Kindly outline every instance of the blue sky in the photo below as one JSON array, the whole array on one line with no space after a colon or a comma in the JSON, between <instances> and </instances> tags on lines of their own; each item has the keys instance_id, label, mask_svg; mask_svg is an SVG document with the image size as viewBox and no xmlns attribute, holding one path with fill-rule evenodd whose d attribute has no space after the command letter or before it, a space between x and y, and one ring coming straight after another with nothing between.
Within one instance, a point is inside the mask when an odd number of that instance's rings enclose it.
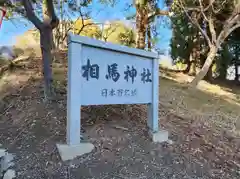
<instances>
[{"instance_id":1,"label":"blue sky","mask_svg":"<svg viewBox=\"0 0 240 179\"><path fill-rule=\"evenodd\" d=\"M129 0L119 0L114 7L104 5L100 4L96 0L89 6L88 10L92 11L91 16L95 21L100 22L104 22L108 20L124 20L127 15L134 13L134 9L128 10L129 11L124 10L126 7L126 2L129 2ZM1 27L0 32L0 45L14 45L16 36L23 34L23 33L34 26L30 23L28 23L28 22L18 18L18 19L13 20L9 21L4 20ZM159 25L158 27L159 37L159 41L157 46L161 49L167 49L169 48L169 44L171 37L171 31L169 28ZM164 1L162 0L161 0L159 4L159 5L162 9L164 6L162 2Z\"/></svg>"}]
</instances>

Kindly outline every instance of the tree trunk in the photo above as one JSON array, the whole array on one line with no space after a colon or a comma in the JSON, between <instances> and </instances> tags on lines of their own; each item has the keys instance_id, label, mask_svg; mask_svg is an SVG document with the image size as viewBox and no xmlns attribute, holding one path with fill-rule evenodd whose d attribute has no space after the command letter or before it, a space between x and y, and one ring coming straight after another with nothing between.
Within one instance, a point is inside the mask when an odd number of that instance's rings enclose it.
<instances>
[{"instance_id":1,"label":"tree trunk","mask_svg":"<svg viewBox=\"0 0 240 179\"><path fill-rule=\"evenodd\" d=\"M190 54L189 58L187 62L187 66L185 70L184 69L184 73L190 75L195 76L196 74L196 59L194 58L194 54L193 53L195 52L190 53Z\"/></svg>"},{"instance_id":2,"label":"tree trunk","mask_svg":"<svg viewBox=\"0 0 240 179\"><path fill-rule=\"evenodd\" d=\"M136 14L136 34L137 32L136 37L136 48L142 49L146 49L145 48L146 32L148 24L148 20L146 16L145 8L137 7L136 10L137 11Z\"/></svg>"},{"instance_id":3,"label":"tree trunk","mask_svg":"<svg viewBox=\"0 0 240 179\"><path fill-rule=\"evenodd\" d=\"M211 47L206 60L202 68L198 74L196 76L191 83L191 86L197 86L200 81L205 77L209 70L212 65L213 62L215 57L216 57L217 51L217 47L215 46L213 46Z\"/></svg>"},{"instance_id":4,"label":"tree trunk","mask_svg":"<svg viewBox=\"0 0 240 179\"><path fill-rule=\"evenodd\" d=\"M137 36L136 45L137 45L136 47L140 49L145 49L145 44L146 34L146 30L144 26L143 25L139 25L139 28L138 26L136 30L137 32Z\"/></svg>"},{"instance_id":5,"label":"tree trunk","mask_svg":"<svg viewBox=\"0 0 240 179\"><path fill-rule=\"evenodd\" d=\"M189 75L194 76L196 75L196 61L195 58L192 62L191 60L191 67L190 65Z\"/></svg>"},{"instance_id":6,"label":"tree trunk","mask_svg":"<svg viewBox=\"0 0 240 179\"><path fill-rule=\"evenodd\" d=\"M151 41L151 29L150 24L147 29L147 33L148 43L148 49L150 52L152 48Z\"/></svg>"},{"instance_id":7,"label":"tree trunk","mask_svg":"<svg viewBox=\"0 0 240 179\"><path fill-rule=\"evenodd\" d=\"M53 93L53 88L52 84L53 80L52 73L52 64L53 58L52 51L55 47L53 39L53 29L54 29L59 25L59 21L55 14L54 10L53 1L49 0L43 0L42 13L43 11L43 20L42 27L40 30L40 42L42 54L43 69L44 81L44 92L45 100L52 97Z\"/></svg>"},{"instance_id":8,"label":"tree trunk","mask_svg":"<svg viewBox=\"0 0 240 179\"><path fill-rule=\"evenodd\" d=\"M52 48L52 30L50 26L46 26L40 33L40 40L42 55L43 68L44 82L44 91L45 99L46 99L52 96L53 92L52 83L53 79L52 74L52 52L51 54Z\"/></svg>"},{"instance_id":9,"label":"tree trunk","mask_svg":"<svg viewBox=\"0 0 240 179\"><path fill-rule=\"evenodd\" d=\"M190 68L188 74L192 76L195 76L196 74L196 50L195 47L190 55L190 59L189 57L190 63Z\"/></svg>"},{"instance_id":10,"label":"tree trunk","mask_svg":"<svg viewBox=\"0 0 240 179\"><path fill-rule=\"evenodd\" d=\"M52 74L52 70L51 66L52 58L53 38L53 29L57 27L59 23L59 21L55 13L54 8L53 0L43 0L42 3L42 10L43 22L37 17L34 11L34 9L32 5L32 2L28 0L22 0L23 5L26 12L26 16L34 25L40 32L40 43L42 54L43 71L44 81L44 90L45 100L52 95L53 90L52 89L52 79L53 81Z\"/></svg>"},{"instance_id":11,"label":"tree trunk","mask_svg":"<svg viewBox=\"0 0 240 179\"><path fill-rule=\"evenodd\" d=\"M212 66L210 66L208 71L205 77L203 78L209 82L212 82L213 80L213 69L212 71L213 64L210 65Z\"/></svg>"},{"instance_id":12,"label":"tree trunk","mask_svg":"<svg viewBox=\"0 0 240 179\"><path fill-rule=\"evenodd\" d=\"M192 58L192 54L191 53L189 58L188 58L186 63L187 65L186 69L183 71L183 73L188 74L190 70L191 66L191 62L190 59Z\"/></svg>"},{"instance_id":13,"label":"tree trunk","mask_svg":"<svg viewBox=\"0 0 240 179\"><path fill-rule=\"evenodd\" d=\"M238 65L235 64L235 81L238 81L239 80L238 71Z\"/></svg>"},{"instance_id":14,"label":"tree trunk","mask_svg":"<svg viewBox=\"0 0 240 179\"><path fill-rule=\"evenodd\" d=\"M219 59L218 58L218 63L216 64L220 67L218 67L219 75L219 79L222 80L226 80L227 74L227 70L230 63L231 60L232 62L232 56L229 50L228 44L226 42L222 44L222 49L220 55L221 55Z\"/></svg>"},{"instance_id":15,"label":"tree trunk","mask_svg":"<svg viewBox=\"0 0 240 179\"><path fill-rule=\"evenodd\" d=\"M227 69L228 65L225 63L226 59L220 59L219 75L219 79L222 80L226 80L227 73Z\"/></svg>"},{"instance_id":16,"label":"tree trunk","mask_svg":"<svg viewBox=\"0 0 240 179\"><path fill-rule=\"evenodd\" d=\"M238 82L239 80L239 72L238 68L239 66L238 59L239 59L238 55L237 55L234 60L235 72L235 81Z\"/></svg>"},{"instance_id":17,"label":"tree trunk","mask_svg":"<svg viewBox=\"0 0 240 179\"><path fill-rule=\"evenodd\" d=\"M63 27L65 22L63 20L63 0L60 0L60 15L59 30L60 40L58 49L60 48L63 49L64 44L63 46L64 41L63 43L64 32L64 28Z\"/></svg>"}]
</instances>

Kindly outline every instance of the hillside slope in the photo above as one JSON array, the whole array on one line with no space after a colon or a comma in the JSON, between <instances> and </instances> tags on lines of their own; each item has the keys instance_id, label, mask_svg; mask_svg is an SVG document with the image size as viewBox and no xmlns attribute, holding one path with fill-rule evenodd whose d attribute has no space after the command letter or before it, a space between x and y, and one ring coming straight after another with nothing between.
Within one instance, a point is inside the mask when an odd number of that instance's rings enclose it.
<instances>
[{"instance_id":1,"label":"hillside slope","mask_svg":"<svg viewBox=\"0 0 240 179\"><path fill-rule=\"evenodd\" d=\"M240 177L240 135L236 124L240 113L239 106L239 94L237 88L233 91L229 89L209 84L205 82L201 83L200 89L188 89L185 83L189 77L181 74L161 72L160 83L160 98L159 118L161 127L169 131L171 140L167 143L161 144L153 144L148 138L146 124L146 105L138 105L91 106L82 108L82 117L84 140L88 140L95 144L95 150L90 154L78 158L69 163L62 163L54 144L65 141L66 117L66 60L65 51L59 55L58 60L53 64L54 80L54 85L56 89L56 95L55 100L43 103L43 94L41 70L41 59L37 58L22 63L22 67L6 73L0 79L1 110L0 123L0 143L11 152L16 154L15 165L17 172L18 178L60 178L110 178L180 178L202 178L227 178L236 179Z\"/></svg>"}]
</instances>

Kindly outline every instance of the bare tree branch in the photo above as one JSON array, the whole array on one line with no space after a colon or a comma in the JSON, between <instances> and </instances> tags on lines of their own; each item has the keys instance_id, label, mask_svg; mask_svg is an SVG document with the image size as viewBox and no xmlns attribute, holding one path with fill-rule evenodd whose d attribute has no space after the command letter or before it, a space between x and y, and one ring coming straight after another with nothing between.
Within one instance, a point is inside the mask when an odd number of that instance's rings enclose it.
<instances>
[{"instance_id":1,"label":"bare tree branch","mask_svg":"<svg viewBox=\"0 0 240 179\"><path fill-rule=\"evenodd\" d=\"M155 15L169 15L169 11L162 10L158 8L157 9L155 13Z\"/></svg>"},{"instance_id":2,"label":"bare tree branch","mask_svg":"<svg viewBox=\"0 0 240 179\"><path fill-rule=\"evenodd\" d=\"M188 11L196 11L200 12L201 10L201 7L189 7L185 9ZM209 11L209 9L213 4L215 1L216 0L209 0L211 1L208 5L208 6L202 9L203 12L206 12L208 9ZM200 2L201 0L198 1Z\"/></svg>"},{"instance_id":3,"label":"bare tree branch","mask_svg":"<svg viewBox=\"0 0 240 179\"><path fill-rule=\"evenodd\" d=\"M214 4L215 0L210 0L210 1L209 5L205 8L204 7L204 12L208 10L212 5L213 7L213 2ZM202 0L200 0L200 1L201 1Z\"/></svg>"},{"instance_id":4,"label":"bare tree branch","mask_svg":"<svg viewBox=\"0 0 240 179\"><path fill-rule=\"evenodd\" d=\"M59 20L55 13L54 7L53 4L53 0L46 0L47 4L47 9L48 13L51 18L51 22L50 22L52 29L53 29L58 26L59 22Z\"/></svg>"},{"instance_id":5,"label":"bare tree branch","mask_svg":"<svg viewBox=\"0 0 240 179\"><path fill-rule=\"evenodd\" d=\"M213 4L212 7L212 11L216 14L220 12L221 10L221 8L217 10L215 10ZM227 1L228 0L226 0L222 2L221 7L225 6L224 5Z\"/></svg>"},{"instance_id":6,"label":"bare tree branch","mask_svg":"<svg viewBox=\"0 0 240 179\"><path fill-rule=\"evenodd\" d=\"M76 22L80 20L81 19L82 26L78 31L76 34L78 34L78 35L83 31L85 27L92 25L94 25L97 23L89 23L85 24L85 20L91 19L89 18L85 19L84 16L86 15L82 13L82 9L80 7L79 12L79 16L75 21ZM63 41L67 38L68 34L69 31L71 30L75 30L74 27L74 22L73 22L68 29L66 29L64 36L62 41ZM71 18L70 15L69 18Z\"/></svg>"},{"instance_id":7,"label":"bare tree branch","mask_svg":"<svg viewBox=\"0 0 240 179\"><path fill-rule=\"evenodd\" d=\"M81 7L79 11L80 15L77 20L79 20L81 18L82 27L81 27L77 33L78 35L82 32L85 27L90 25L94 25L94 23L91 23L85 24L85 20L87 19L84 19L81 9Z\"/></svg>"},{"instance_id":8,"label":"bare tree branch","mask_svg":"<svg viewBox=\"0 0 240 179\"><path fill-rule=\"evenodd\" d=\"M202 29L200 25L196 20L197 19L193 20L192 18L188 13L182 2L182 0L179 0L180 7L184 12L188 18L191 22L193 24L198 28L201 33L205 38L209 46L209 48L212 44L212 43L209 37L206 32Z\"/></svg>"},{"instance_id":9,"label":"bare tree branch","mask_svg":"<svg viewBox=\"0 0 240 179\"><path fill-rule=\"evenodd\" d=\"M65 34L62 40L64 43L64 41L68 35L68 32L74 28L70 27L65 31Z\"/></svg>"},{"instance_id":10,"label":"bare tree branch","mask_svg":"<svg viewBox=\"0 0 240 179\"><path fill-rule=\"evenodd\" d=\"M237 24L231 28L230 28L228 33L227 36L229 35L238 28L240 28L240 23ZM240 22L240 19L239 20Z\"/></svg>"},{"instance_id":11,"label":"bare tree branch","mask_svg":"<svg viewBox=\"0 0 240 179\"><path fill-rule=\"evenodd\" d=\"M198 0L200 7L190 8L191 10L190 11L187 7L188 5L183 3L182 0L178 0L179 4L178 5L185 13L188 18L191 22L193 24L197 27L207 41L209 48L209 52L202 68L195 78L191 83L192 85L196 86L204 77L208 72L208 71L211 67L216 56L218 50L222 44L231 33L236 29L240 27L240 4L239 2L235 8L236 9L231 9L232 13L229 18L222 23L223 25L222 27L217 30L221 30L219 35L217 37L216 29L215 31L216 20L218 20L217 14L214 14L226 9L222 6L221 5L219 1L216 6L220 8L217 12L213 6L214 0L209 0L210 2L206 8L203 7L203 2L202 0ZM202 28L199 22L198 18L196 18L196 13L198 14L197 16L202 17L203 15L203 23L207 23L207 25L209 29L211 35L208 35L206 31L205 27ZM222 2L224 3L227 1L225 0ZM192 13L190 16L189 11ZM240 2L239 0L237 1Z\"/></svg>"},{"instance_id":12,"label":"bare tree branch","mask_svg":"<svg viewBox=\"0 0 240 179\"><path fill-rule=\"evenodd\" d=\"M209 20L206 16L204 12L204 9L202 4L202 0L199 0L200 8L201 13L206 21L210 21Z\"/></svg>"},{"instance_id":13,"label":"bare tree branch","mask_svg":"<svg viewBox=\"0 0 240 179\"><path fill-rule=\"evenodd\" d=\"M233 15L229 17L229 18L226 22L227 25L233 24L237 22L239 19L239 14L234 13Z\"/></svg>"},{"instance_id":14,"label":"bare tree branch","mask_svg":"<svg viewBox=\"0 0 240 179\"><path fill-rule=\"evenodd\" d=\"M209 28L212 38L212 43L214 43L215 44L217 40L216 31L214 25L214 23L212 18L211 16L208 22L209 26Z\"/></svg>"},{"instance_id":15,"label":"bare tree branch","mask_svg":"<svg viewBox=\"0 0 240 179\"><path fill-rule=\"evenodd\" d=\"M110 24L109 23L109 26L106 30L106 32L103 37L104 41L106 42L108 38L109 38L111 34L113 34L119 26L119 24L112 24L114 25ZM114 26L114 28L111 27Z\"/></svg>"},{"instance_id":16,"label":"bare tree branch","mask_svg":"<svg viewBox=\"0 0 240 179\"><path fill-rule=\"evenodd\" d=\"M22 0L23 5L25 9L27 18L34 24L37 29L41 30L43 26L43 24L40 20L35 14L33 10L32 3L28 0Z\"/></svg>"},{"instance_id":17,"label":"bare tree branch","mask_svg":"<svg viewBox=\"0 0 240 179\"><path fill-rule=\"evenodd\" d=\"M95 23L89 23L87 24L83 24L82 26L77 33L78 36L82 31L83 31L85 27L93 25L95 25Z\"/></svg>"},{"instance_id":18,"label":"bare tree branch","mask_svg":"<svg viewBox=\"0 0 240 179\"><path fill-rule=\"evenodd\" d=\"M162 10L158 8L157 8L155 12L153 12L148 15L148 19L150 20L155 17L158 16L168 16L169 15L169 11Z\"/></svg>"},{"instance_id":19,"label":"bare tree branch","mask_svg":"<svg viewBox=\"0 0 240 179\"><path fill-rule=\"evenodd\" d=\"M240 15L235 16L234 18L230 17L229 19L233 20L231 21L226 21L228 22L224 27L222 31L220 33L217 40L217 44L218 46L221 45L222 42L236 29L240 27Z\"/></svg>"}]
</instances>

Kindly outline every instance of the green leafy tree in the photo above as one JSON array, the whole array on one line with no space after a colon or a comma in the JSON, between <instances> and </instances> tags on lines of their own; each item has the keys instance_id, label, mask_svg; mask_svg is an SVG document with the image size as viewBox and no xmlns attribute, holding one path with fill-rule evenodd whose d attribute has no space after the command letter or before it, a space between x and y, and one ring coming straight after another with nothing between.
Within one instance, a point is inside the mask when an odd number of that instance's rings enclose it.
<instances>
[{"instance_id":1,"label":"green leafy tree","mask_svg":"<svg viewBox=\"0 0 240 179\"><path fill-rule=\"evenodd\" d=\"M123 22L119 21L113 21L115 22L110 22L104 25L105 28L104 28L102 36L103 40L106 41L122 45L131 46L129 47L134 47L135 45L135 31L129 27L126 26Z\"/></svg>"},{"instance_id":2,"label":"green leafy tree","mask_svg":"<svg viewBox=\"0 0 240 179\"><path fill-rule=\"evenodd\" d=\"M235 67L235 81L239 81L240 71L239 72L238 68L240 65L240 28L237 29L232 33L227 42L229 47L229 53L231 53L231 58L232 56L231 61L232 59L231 64L232 65L236 66Z\"/></svg>"},{"instance_id":3,"label":"green leafy tree","mask_svg":"<svg viewBox=\"0 0 240 179\"><path fill-rule=\"evenodd\" d=\"M231 58L233 57L231 51L230 52L230 47L228 43L229 42L224 42L226 43L223 43L220 50L219 50L216 62L216 67L217 67L216 71L218 75L218 78L222 80L226 80L227 74L227 70L228 68L231 64L233 59Z\"/></svg>"},{"instance_id":4,"label":"green leafy tree","mask_svg":"<svg viewBox=\"0 0 240 179\"><path fill-rule=\"evenodd\" d=\"M195 75L196 73L197 68L201 68L203 63L205 59L202 57L206 56L207 46L205 42L204 37L199 33L198 28L191 23L186 15L179 6L176 6L176 0L172 5L171 9L173 14L170 18L172 22L172 27L173 33L170 45L171 47L171 55L175 63L178 63L185 64L186 68L182 71L191 75ZM198 23L202 26L205 24L202 24L202 18L198 19ZM186 1L186 3L191 3L191 1ZM193 18L194 14L194 13L190 14Z\"/></svg>"},{"instance_id":5,"label":"green leafy tree","mask_svg":"<svg viewBox=\"0 0 240 179\"><path fill-rule=\"evenodd\" d=\"M133 29L125 28L125 31L124 32L120 32L118 36L118 40L120 44L131 47L135 47L135 37L136 35L134 30Z\"/></svg>"},{"instance_id":6,"label":"green leafy tree","mask_svg":"<svg viewBox=\"0 0 240 179\"><path fill-rule=\"evenodd\" d=\"M196 73L196 69L197 63L199 63L200 52L199 51L199 46L201 38L201 36L199 36L198 32L194 26L190 23L186 23L188 19L187 18L184 14L180 14L176 13L177 14L171 17L173 33L170 46L171 46L171 55L174 61L174 62L179 63L186 64L187 68L183 71L186 73L190 73L188 74L195 75Z\"/></svg>"},{"instance_id":7,"label":"green leafy tree","mask_svg":"<svg viewBox=\"0 0 240 179\"><path fill-rule=\"evenodd\" d=\"M90 19L86 20L79 19L74 22L74 34L85 36L92 37L90 38L100 39L101 37L101 30L99 26Z\"/></svg>"}]
</instances>

